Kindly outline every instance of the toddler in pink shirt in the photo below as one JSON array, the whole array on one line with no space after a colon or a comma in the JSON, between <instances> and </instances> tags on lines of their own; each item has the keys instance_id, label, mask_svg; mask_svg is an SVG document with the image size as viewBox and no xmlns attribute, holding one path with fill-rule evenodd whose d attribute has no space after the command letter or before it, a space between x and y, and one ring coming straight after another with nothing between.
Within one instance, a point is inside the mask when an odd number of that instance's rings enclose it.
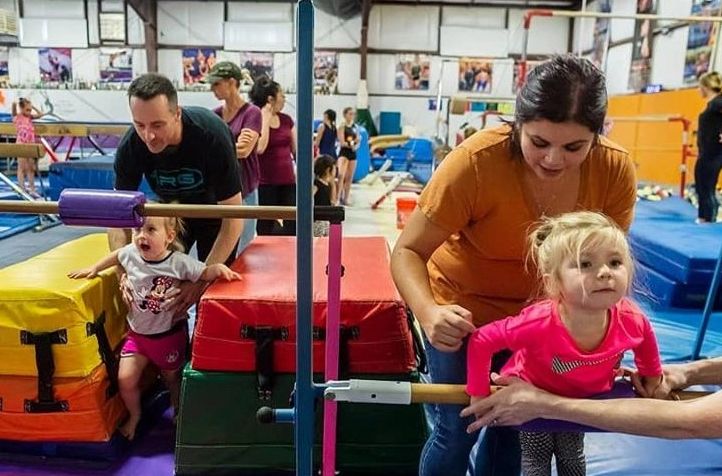
<instances>
[{"instance_id":1,"label":"toddler in pink shirt","mask_svg":"<svg viewBox=\"0 0 722 476\"><path fill-rule=\"evenodd\" d=\"M467 392L475 400L490 395L489 377L491 356L500 350L509 349L514 353L502 371L502 375L513 375L558 395L583 398L610 391L620 371L620 363L626 351L632 350L639 375L647 393L652 394L662 381L662 369L656 340L649 321L639 308L626 298L632 280L633 266L629 246L623 232L605 216L591 212L574 212L545 220L529 237L530 255L542 280L547 299L528 306L520 314L481 327L469 338ZM584 433L546 433L521 431L520 436L523 475L528 476L550 474L551 456L555 456L559 475L585 475Z\"/></svg>"}]
</instances>

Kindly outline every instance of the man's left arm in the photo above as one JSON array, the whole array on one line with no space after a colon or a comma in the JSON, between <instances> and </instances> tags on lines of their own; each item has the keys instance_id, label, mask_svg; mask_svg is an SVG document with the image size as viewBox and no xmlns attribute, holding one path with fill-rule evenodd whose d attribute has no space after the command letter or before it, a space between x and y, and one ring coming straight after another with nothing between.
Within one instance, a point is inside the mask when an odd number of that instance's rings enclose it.
<instances>
[{"instance_id":1,"label":"man's left arm","mask_svg":"<svg viewBox=\"0 0 722 476\"><path fill-rule=\"evenodd\" d=\"M219 130L214 140L209 145L207 156L211 162L209 178L209 186L213 188L218 205L242 205L240 168L236 154L234 141L229 129L225 127ZM227 218L222 220L221 228L211 249L205 261L207 265L223 263L235 252L235 248L242 231L243 223L242 219L231 219Z\"/></svg>"},{"instance_id":2,"label":"man's left arm","mask_svg":"<svg viewBox=\"0 0 722 476\"><path fill-rule=\"evenodd\" d=\"M234 252L243 228L243 220L239 219L223 219L220 230L218 234L211 250L206 260L206 264L209 265L220 263L225 263L229 256ZM242 205L242 199L241 192L227 199L218 201L218 205Z\"/></svg>"}]
</instances>

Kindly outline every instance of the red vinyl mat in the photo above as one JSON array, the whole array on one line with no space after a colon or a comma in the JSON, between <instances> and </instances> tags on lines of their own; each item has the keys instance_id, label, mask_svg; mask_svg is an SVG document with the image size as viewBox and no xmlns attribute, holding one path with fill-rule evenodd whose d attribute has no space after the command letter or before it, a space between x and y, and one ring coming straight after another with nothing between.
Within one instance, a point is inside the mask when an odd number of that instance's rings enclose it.
<instances>
[{"instance_id":1,"label":"red vinyl mat","mask_svg":"<svg viewBox=\"0 0 722 476\"><path fill-rule=\"evenodd\" d=\"M206 292L200 302L192 352L192 367L199 370L252 371L256 369L257 335L264 331L273 334L273 371L278 372L295 372L296 241L291 237L257 237L231 267L244 277L239 281L214 283ZM347 355L348 371L355 373L407 373L416 367L415 353L404 304L391 278L389 248L383 237L351 237L343 239L341 293L342 356ZM323 335L327 310L327 284L328 238L316 238L313 245L314 301L314 345L313 368L315 372L323 371L324 342Z\"/></svg>"}]
</instances>

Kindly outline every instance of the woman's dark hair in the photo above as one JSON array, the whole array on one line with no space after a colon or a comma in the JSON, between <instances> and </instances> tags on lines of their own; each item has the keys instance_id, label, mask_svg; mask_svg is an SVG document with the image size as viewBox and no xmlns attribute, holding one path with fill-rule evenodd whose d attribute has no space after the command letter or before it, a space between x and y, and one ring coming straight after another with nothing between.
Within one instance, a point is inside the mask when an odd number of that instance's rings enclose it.
<instances>
[{"instance_id":1,"label":"woman's dark hair","mask_svg":"<svg viewBox=\"0 0 722 476\"><path fill-rule=\"evenodd\" d=\"M517 95L515 118L513 126L513 146L516 151L520 151L519 135L522 124L536 120L546 120L556 123L571 121L587 127L596 134L602 131L607 110L607 94L604 74L589 60L567 54L555 56L532 69L529 73L525 83Z\"/></svg>"},{"instance_id":2,"label":"woman's dark hair","mask_svg":"<svg viewBox=\"0 0 722 476\"><path fill-rule=\"evenodd\" d=\"M249 98L253 104L260 108L264 107L268 102L268 97L270 96L275 97L280 92L281 88L279 84L268 77L268 76L262 75L254 79L254 83L249 93Z\"/></svg>"},{"instance_id":3,"label":"woman's dark hair","mask_svg":"<svg viewBox=\"0 0 722 476\"><path fill-rule=\"evenodd\" d=\"M335 127L336 119L336 114L335 110L331 109L328 109L324 111L324 115L326 115L333 126Z\"/></svg>"},{"instance_id":4,"label":"woman's dark hair","mask_svg":"<svg viewBox=\"0 0 722 476\"><path fill-rule=\"evenodd\" d=\"M325 175L328 170L332 170L335 164L335 160L330 156L325 154L321 154L315 159L314 164L314 173L316 177L321 177Z\"/></svg>"}]
</instances>

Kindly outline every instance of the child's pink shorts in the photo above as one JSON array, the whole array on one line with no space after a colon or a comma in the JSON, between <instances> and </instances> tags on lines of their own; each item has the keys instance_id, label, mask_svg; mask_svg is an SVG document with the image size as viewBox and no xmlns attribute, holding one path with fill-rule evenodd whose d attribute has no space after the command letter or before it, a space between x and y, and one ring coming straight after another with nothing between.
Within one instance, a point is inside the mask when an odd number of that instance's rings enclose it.
<instances>
[{"instance_id":1,"label":"child's pink shorts","mask_svg":"<svg viewBox=\"0 0 722 476\"><path fill-rule=\"evenodd\" d=\"M177 370L185 364L188 341L188 329L186 323L179 323L175 327L169 331L161 334L151 335L138 334L131 330L128 331L125 343L121 351L121 357L134 354L140 354L147 358L161 370L170 371Z\"/></svg>"}]
</instances>

